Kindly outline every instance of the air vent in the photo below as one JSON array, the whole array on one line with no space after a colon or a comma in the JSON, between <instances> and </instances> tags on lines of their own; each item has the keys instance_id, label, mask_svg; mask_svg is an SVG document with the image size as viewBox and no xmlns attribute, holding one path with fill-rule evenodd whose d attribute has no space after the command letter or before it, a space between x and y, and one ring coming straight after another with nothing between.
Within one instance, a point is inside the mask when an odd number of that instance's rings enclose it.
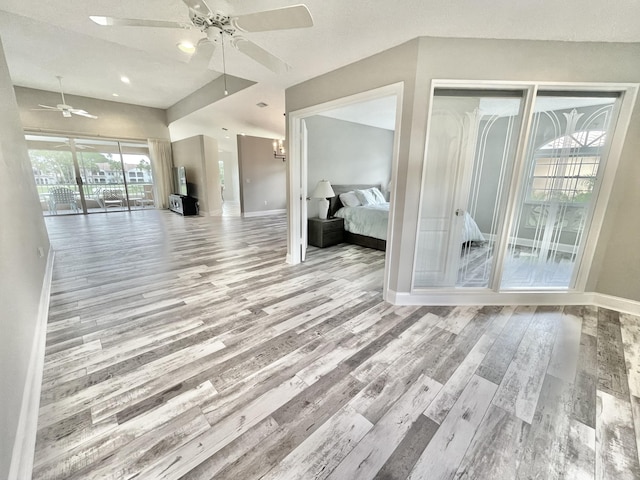
<instances>
[{"instance_id":1,"label":"air vent","mask_svg":"<svg viewBox=\"0 0 640 480\"><path fill-rule=\"evenodd\" d=\"M263 102L261 102L256 104L259 108L263 108L268 106L269 105Z\"/></svg>"}]
</instances>

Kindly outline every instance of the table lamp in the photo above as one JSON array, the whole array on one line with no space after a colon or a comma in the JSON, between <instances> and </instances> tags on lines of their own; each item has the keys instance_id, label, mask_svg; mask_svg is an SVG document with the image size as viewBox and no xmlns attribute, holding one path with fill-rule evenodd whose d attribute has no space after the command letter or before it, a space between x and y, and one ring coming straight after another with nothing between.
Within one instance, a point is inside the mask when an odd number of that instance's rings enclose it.
<instances>
[{"instance_id":1,"label":"table lamp","mask_svg":"<svg viewBox=\"0 0 640 480\"><path fill-rule=\"evenodd\" d=\"M336 196L334 192L329 181L327 180L322 180L318 182L318 183L312 195L312 197L320 199L318 203L319 213L319 219L327 219L328 212L330 204L328 198Z\"/></svg>"}]
</instances>

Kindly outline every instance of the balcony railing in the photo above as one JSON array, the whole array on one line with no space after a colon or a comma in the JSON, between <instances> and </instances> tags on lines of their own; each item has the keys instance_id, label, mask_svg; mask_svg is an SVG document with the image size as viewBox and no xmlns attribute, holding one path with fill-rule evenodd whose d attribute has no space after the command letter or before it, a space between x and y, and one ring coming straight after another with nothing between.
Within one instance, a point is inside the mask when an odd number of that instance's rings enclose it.
<instances>
[{"instance_id":1,"label":"balcony railing","mask_svg":"<svg viewBox=\"0 0 640 480\"><path fill-rule=\"evenodd\" d=\"M154 208L153 183L110 183L108 184L82 184L86 206L89 212L124 211L131 209ZM80 197L79 186L74 183L58 183L54 184L38 184L37 189L44 215L82 213L82 208ZM75 207L72 201L62 203L54 201L52 191L61 188L71 190L74 194ZM108 199L112 194L116 198L120 198L121 202L115 201L105 202L105 197ZM104 191L111 192L104 196Z\"/></svg>"}]
</instances>

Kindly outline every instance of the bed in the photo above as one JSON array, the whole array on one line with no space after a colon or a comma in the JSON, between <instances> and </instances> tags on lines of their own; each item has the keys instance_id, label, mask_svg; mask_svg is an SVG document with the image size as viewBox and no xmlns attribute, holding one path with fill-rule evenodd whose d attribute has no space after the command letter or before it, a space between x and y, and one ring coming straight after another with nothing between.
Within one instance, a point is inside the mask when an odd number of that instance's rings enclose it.
<instances>
[{"instance_id":1,"label":"bed","mask_svg":"<svg viewBox=\"0 0 640 480\"><path fill-rule=\"evenodd\" d=\"M389 212L389 204L380 192L380 185L332 185L336 196L331 199L329 213L331 217L339 217L344 219L344 238L345 242L359 245L380 250L386 250L386 241ZM484 242L485 239L473 218L465 212L463 237L460 244L466 244L470 242ZM366 195L367 190L372 196Z\"/></svg>"}]
</instances>

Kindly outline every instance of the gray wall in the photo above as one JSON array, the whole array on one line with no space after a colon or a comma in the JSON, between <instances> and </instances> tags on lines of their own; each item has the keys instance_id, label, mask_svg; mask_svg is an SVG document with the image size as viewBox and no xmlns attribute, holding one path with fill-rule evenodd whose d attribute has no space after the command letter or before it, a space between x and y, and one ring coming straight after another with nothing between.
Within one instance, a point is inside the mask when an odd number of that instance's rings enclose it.
<instances>
[{"instance_id":1,"label":"gray wall","mask_svg":"<svg viewBox=\"0 0 640 480\"><path fill-rule=\"evenodd\" d=\"M308 132L308 170L307 197L312 194L318 182L323 179L329 180L332 184L375 184L382 185L384 194L391 177L394 131L383 129L317 115L305 120ZM318 213L318 201L313 199L308 204L308 217L316 217Z\"/></svg>"},{"instance_id":2,"label":"gray wall","mask_svg":"<svg viewBox=\"0 0 640 480\"><path fill-rule=\"evenodd\" d=\"M37 321L38 310L45 272L49 243L30 165L13 87L2 49L0 44L0 103L2 110L0 117L0 203L6 207L0 210L0 402L0 478L7 478L16 432ZM38 248L43 248L44 256L39 257Z\"/></svg>"},{"instance_id":3,"label":"gray wall","mask_svg":"<svg viewBox=\"0 0 640 480\"><path fill-rule=\"evenodd\" d=\"M165 110L71 95L65 95L66 103L95 115L99 118L93 119L76 116L64 118L60 112L32 111L40 104L54 106L61 103L61 97L59 92L52 92L21 87L14 87L20 111L21 122L25 130L71 133L84 136L95 136L128 139L136 139L145 140L149 138L170 139Z\"/></svg>"},{"instance_id":4,"label":"gray wall","mask_svg":"<svg viewBox=\"0 0 640 480\"><path fill-rule=\"evenodd\" d=\"M400 137L394 226L391 233L393 248L390 254L390 288L397 292L410 293L414 255L421 179L431 84L434 79L492 80L579 82L640 82L640 44L593 43L511 40L490 40L423 37L287 89L286 94L286 111L290 112L400 81L404 82L403 106ZM640 164L637 160L640 149L640 112L637 104L623 151L614 189L596 251L587 289L640 301L640 251L637 247L640 218L637 214L640 203L640 190L636 186L640 173Z\"/></svg>"},{"instance_id":5,"label":"gray wall","mask_svg":"<svg viewBox=\"0 0 640 480\"><path fill-rule=\"evenodd\" d=\"M222 203L220 193L220 184L217 141L210 137L199 135L172 143L172 148L174 167L185 166L186 174L189 185L189 195L198 199L200 214L207 216L222 214Z\"/></svg>"},{"instance_id":6,"label":"gray wall","mask_svg":"<svg viewBox=\"0 0 640 480\"><path fill-rule=\"evenodd\" d=\"M286 162L273 157L273 140L259 137L238 135L237 139L238 145L238 160L240 180L240 199L241 211L243 215L278 210L284 210L286 206Z\"/></svg>"}]
</instances>

